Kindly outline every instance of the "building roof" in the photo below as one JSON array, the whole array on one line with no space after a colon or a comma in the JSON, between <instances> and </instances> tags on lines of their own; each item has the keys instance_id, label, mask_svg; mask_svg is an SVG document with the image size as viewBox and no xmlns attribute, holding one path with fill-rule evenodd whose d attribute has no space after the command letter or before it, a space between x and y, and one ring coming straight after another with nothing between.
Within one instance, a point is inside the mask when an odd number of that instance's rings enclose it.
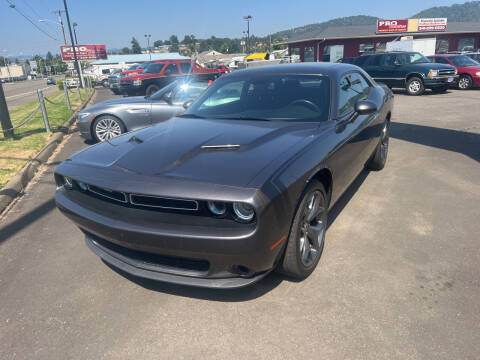
<instances>
[{"instance_id":1,"label":"building roof","mask_svg":"<svg viewBox=\"0 0 480 360\"><path fill-rule=\"evenodd\" d=\"M417 35L460 33L466 33L470 32L475 33L480 33L480 22L449 22L447 25L447 31L441 32L435 32L395 33L376 34L377 24L357 26L339 26L329 27L321 31L309 31L293 37L287 41L280 43L283 44L288 44L312 40L335 39L352 38L375 37L387 37L409 35Z\"/></svg>"},{"instance_id":2,"label":"building roof","mask_svg":"<svg viewBox=\"0 0 480 360\"><path fill-rule=\"evenodd\" d=\"M191 59L187 57L182 56L178 53L152 53L150 59L150 54L139 54L117 55L108 55L108 58L104 60L97 60L91 63L93 65L101 65L117 63L140 63L152 60L177 59Z\"/></svg>"}]
</instances>

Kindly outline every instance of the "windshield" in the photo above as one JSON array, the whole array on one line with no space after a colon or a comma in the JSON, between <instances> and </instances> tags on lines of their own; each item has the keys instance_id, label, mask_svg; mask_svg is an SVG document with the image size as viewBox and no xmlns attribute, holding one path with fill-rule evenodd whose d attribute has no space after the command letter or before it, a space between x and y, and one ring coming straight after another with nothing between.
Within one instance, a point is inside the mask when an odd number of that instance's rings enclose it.
<instances>
[{"instance_id":1,"label":"windshield","mask_svg":"<svg viewBox=\"0 0 480 360\"><path fill-rule=\"evenodd\" d=\"M330 82L328 76L316 75L300 75L274 74L272 75L244 77L222 78L214 82L212 86L190 107L184 116L240 120L324 121L328 120L330 103Z\"/></svg>"},{"instance_id":2,"label":"windshield","mask_svg":"<svg viewBox=\"0 0 480 360\"><path fill-rule=\"evenodd\" d=\"M163 63L149 63L144 69L142 73L145 74L155 74L160 73L163 68L165 64Z\"/></svg>"},{"instance_id":3,"label":"windshield","mask_svg":"<svg viewBox=\"0 0 480 360\"><path fill-rule=\"evenodd\" d=\"M130 70L134 70L138 69L140 65L134 65L128 68L129 72Z\"/></svg>"},{"instance_id":4,"label":"windshield","mask_svg":"<svg viewBox=\"0 0 480 360\"><path fill-rule=\"evenodd\" d=\"M478 62L465 55L460 55L462 56L454 56L450 57L450 59L456 66L463 67L476 66L480 65Z\"/></svg>"},{"instance_id":5,"label":"windshield","mask_svg":"<svg viewBox=\"0 0 480 360\"><path fill-rule=\"evenodd\" d=\"M198 81L182 82L174 82L166 86L152 95L151 94L150 99L156 101L160 100L164 100L164 94L170 93L172 103L183 103L190 100L194 100L203 93L208 86L208 82L204 81Z\"/></svg>"}]
</instances>

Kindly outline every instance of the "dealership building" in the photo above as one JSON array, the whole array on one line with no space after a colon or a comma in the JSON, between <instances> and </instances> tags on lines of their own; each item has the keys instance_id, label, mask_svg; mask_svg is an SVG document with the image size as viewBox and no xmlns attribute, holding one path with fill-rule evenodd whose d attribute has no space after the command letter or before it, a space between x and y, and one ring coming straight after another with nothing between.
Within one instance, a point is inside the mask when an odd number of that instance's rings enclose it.
<instances>
[{"instance_id":1,"label":"dealership building","mask_svg":"<svg viewBox=\"0 0 480 360\"><path fill-rule=\"evenodd\" d=\"M413 39L436 38L436 53L455 51L478 50L480 45L480 22L449 22L444 18L439 19L414 19L392 20L379 20L375 25L329 27L321 31L306 31L281 44L288 45L289 55L298 55L303 62L329 61L334 62L341 58L360 56L365 53L376 53L386 51L386 43L403 39Z\"/></svg>"}]
</instances>

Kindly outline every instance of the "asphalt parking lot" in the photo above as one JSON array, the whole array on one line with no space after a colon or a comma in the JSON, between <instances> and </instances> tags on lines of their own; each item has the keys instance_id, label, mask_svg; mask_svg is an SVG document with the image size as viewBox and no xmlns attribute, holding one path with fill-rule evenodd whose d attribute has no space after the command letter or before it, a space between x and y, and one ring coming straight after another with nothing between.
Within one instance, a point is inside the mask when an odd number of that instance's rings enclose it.
<instances>
[{"instance_id":1,"label":"asphalt parking lot","mask_svg":"<svg viewBox=\"0 0 480 360\"><path fill-rule=\"evenodd\" d=\"M331 212L324 254L316 271L304 282L294 282L274 273L254 286L234 291L218 291L175 286L130 278L108 266L87 249L79 230L56 210L53 198L55 187L51 173L58 162L87 145L73 132L49 166L0 220L0 359L302 359L478 359L480 352L480 235L480 91L451 90L447 93L414 97L396 93L388 163L383 171L361 174ZM97 102L112 97L106 89L100 89Z\"/></svg>"}]
</instances>

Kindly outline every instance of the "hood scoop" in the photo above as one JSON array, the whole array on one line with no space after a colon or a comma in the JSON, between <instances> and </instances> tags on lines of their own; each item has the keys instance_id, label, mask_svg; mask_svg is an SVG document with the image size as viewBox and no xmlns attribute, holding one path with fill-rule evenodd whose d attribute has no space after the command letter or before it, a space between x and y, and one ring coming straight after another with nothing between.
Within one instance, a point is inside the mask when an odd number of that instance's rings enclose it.
<instances>
[{"instance_id":1,"label":"hood scoop","mask_svg":"<svg viewBox=\"0 0 480 360\"><path fill-rule=\"evenodd\" d=\"M222 145L202 145L201 147L202 149L211 150L235 150L240 148L240 145L238 144L224 144Z\"/></svg>"}]
</instances>

